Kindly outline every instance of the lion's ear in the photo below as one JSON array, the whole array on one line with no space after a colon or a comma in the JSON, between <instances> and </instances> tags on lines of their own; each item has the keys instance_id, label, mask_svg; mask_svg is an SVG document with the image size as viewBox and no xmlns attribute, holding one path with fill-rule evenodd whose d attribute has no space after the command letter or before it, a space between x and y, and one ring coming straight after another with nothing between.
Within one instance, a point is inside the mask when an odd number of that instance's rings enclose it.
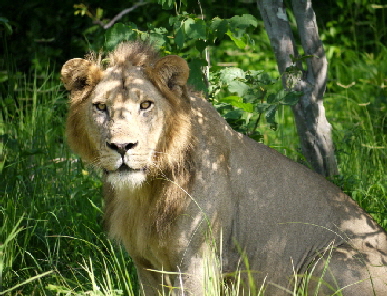
<instances>
[{"instance_id":1,"label":"lion's ear","mask_svg":"<svg viewBox=\"0 0 387 296\"><path fill-rule=\"evenodd\" d=\"M165 87L166 87L174 93L179 97L182 95L183 89L185 89L189 75L189 68L187 62L182 58L178 56L174 55L170 55L157 60L152 70L154 78L160 82Z\"/></svg>"},{"instance_id":2,"label":"lion's ear","mask_svg":"<svg viewBox=\"0 0 387 296\"><path fill-rule=\"evenodd\" d=\"M61 73L61 79L66 89L72 92L72 94L76 92L78 98L79 96L82 98L90 92L94 87L100 81L102 77L102 70L97 66L91 62L87 60L79 58L75 58L70 60L66 62L62 68Z\"/></svg>"}]
</instances>

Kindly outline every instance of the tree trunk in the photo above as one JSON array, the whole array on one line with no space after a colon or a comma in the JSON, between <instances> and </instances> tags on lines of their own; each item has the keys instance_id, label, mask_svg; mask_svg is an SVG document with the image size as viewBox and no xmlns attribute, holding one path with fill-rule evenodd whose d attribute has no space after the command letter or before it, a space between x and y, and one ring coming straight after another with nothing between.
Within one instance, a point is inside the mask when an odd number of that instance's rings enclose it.
<instances>
[{"instance_id":1,"label":"tree trunk","mask_svg":"<svg viewBox=\"0 0 387 296\"><path fill-rule=\"evenodd\" d=\"M316 172L324 176L332 176L337 174L337 166L331 134L331 127L326 118L323 103L323 97L326 85L327 63L322 43L319 38L315 15L310 0L293 0L292 4L302 45L305 55L311 57L303 59L297 59L298 55L297 48L287 17L283 0L256 0L277 60L279 71L282 76L284 88L303 91L303 95L293 108L297 129L304 156L308 162ZM306 60L306 70L302 69L302 60Z\"/></svg>"}]
</instances>

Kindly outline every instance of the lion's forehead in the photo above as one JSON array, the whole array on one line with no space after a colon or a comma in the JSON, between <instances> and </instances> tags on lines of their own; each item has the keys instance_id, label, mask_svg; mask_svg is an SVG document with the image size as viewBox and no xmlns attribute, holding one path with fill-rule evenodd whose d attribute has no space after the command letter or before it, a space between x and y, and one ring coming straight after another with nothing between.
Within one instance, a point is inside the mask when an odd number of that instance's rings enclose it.
<instances>
[{"instance_id":1,"label":"lion's forehead","mask_svg":"<svg viewBox=\"0 0 387 296\"><path fill-rule=\"evenodd\" d=\"M146 78L141 69L137 67L132 67L129 69L125 69L113 68L105 70L102 81L96 86L94 93L94 101L106 101L108 100L113 102L118 101L132 101L136 102L145 98L153 98L157 97L159 93L152 83Z\"/></svg>"}]
</instances>

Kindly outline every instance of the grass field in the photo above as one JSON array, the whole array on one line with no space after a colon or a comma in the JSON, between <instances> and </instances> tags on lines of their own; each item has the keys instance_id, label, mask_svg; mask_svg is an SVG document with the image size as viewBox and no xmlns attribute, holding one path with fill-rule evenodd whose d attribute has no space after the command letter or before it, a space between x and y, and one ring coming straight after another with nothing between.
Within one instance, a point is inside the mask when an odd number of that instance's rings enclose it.
<instances>
[{"instance_id":1,"label":"grass field","mask_svg":"<svg viewBox=\"0 0 387 296\"><path fill-rule=\"evenodd\" d=\"M138 288L134 269L131 260L123 250L109 241L106 237L101 226L101 182L97 173L86 167L69 151L64 139L64 125L67 95L61 86L57 74L49 71L43 75L25 76L10 68L6 82L1 84L9 95L1 101L0 151L1 191L0 209L1 213L0 224L0 295L137 295ZM362 55L348 63L341 62L332 54L331 78L326 97L327 116L333 126L340 174L333 180L349 194L385 228L387 228L387 117L387 90L386 86L387 60L387 48L379 56ZM297 158L298 145L290 110L284 110L279 119L280 129L276 132L268 131L267 143L292 157Z\"/></svg>"}]
</instances>

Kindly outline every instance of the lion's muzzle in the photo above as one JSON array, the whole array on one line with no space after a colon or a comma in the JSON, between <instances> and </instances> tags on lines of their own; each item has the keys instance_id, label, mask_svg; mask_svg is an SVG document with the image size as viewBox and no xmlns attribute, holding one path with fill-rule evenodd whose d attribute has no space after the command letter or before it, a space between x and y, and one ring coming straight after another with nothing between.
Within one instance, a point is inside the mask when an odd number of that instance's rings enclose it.
<instances>
[{"instance_id":1,"label":"lion's muzzle","mask_svg":"<svg viewBox=\"0 0 387 296\"><path fill-rule=\"evenodd\" d=\"M108 149L110 157L104 159L108 161L108 166L106 166L104 170L109 180L113 183L117 183L121 182L138 184L145 180L148 173L148 155L136 152L136 147L138 150L138 141L128 142L121 143L116 141L111 142L106 140L106 146Z\"/></svg>"},{"instance_id":2,"label":"lion's muzzle","mask_svg":"<svg viewBox=\"0 0 387 296\"><path fill-rule=\"evenodd\" d=\"M138 142L134 143L112 143L106 142L106 146L115 151L116 151L121 154L122 158L125 154L125 153L131 149L135 148L138 144Z\"/></svg>"}]
</instances>

